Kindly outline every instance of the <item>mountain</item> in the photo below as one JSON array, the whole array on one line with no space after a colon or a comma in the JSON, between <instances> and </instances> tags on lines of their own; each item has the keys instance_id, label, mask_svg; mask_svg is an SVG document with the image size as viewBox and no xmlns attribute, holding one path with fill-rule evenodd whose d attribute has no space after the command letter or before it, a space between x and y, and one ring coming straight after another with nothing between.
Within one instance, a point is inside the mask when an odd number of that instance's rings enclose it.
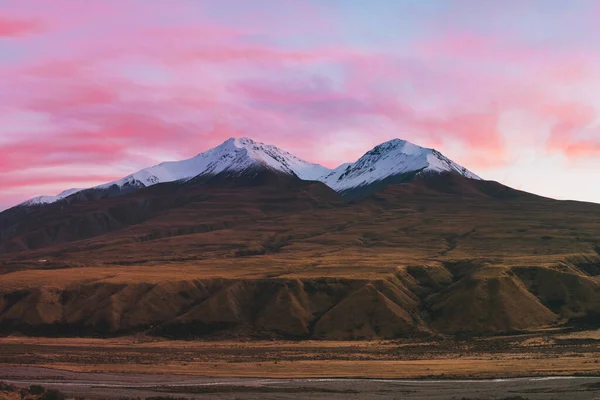
<instances>
[{"instance_id":1,"label":"mountain","mask_svg":"<svg viewBox=\"0 0 600 400\"><path fill-rule=\"evenodd\" d=\"M296 176L304 180L315 180L330 170L325 167L307 162L275 146L269 145L246 138L231 138L220 145L196 156L187 160L172 162L165 162L149 168L141 170L120 180L101 185L95 188L107 188L114 185L121 186L130 185L147 187L155 184L180 180L184 180L203 175L216 175L223 172L231 174L240 174L250 169L261 167L287 174Z\"/></svg>"},{"instance_id":2,"label":"mountain","mask_svg":"<svg viewBox=\"0 0 600 400\"><path fill-rule=\"evenodd\" d=\"M382 186L393 183L400 183L412 180L418 173L431 174L447 173L457 174L467 178L481 180L478 176L447 158L436 150L421 147L404 140L395 139L376 146L355 162L342 165L320 179L331 188L344 194L369 193Z\"/></svg>"},{"instance_id":3,"label":"mountain","mask_svg":"<svg viewBox=\"0 0 600 400\"><path fill-rule=\"evenodd\" d=\"M155 166L143 169L118 180L97 186L90 189L72 189L55 196L40 196L22 203L22 206L53 203L74 194L87 190L97 195L92 198L102 197L108 193L110 197L119 194L131 192L139 188L148 187L156 184L190 179L200 176L213 176L223 173L234 175L239 175L251 169L264 168L290 175L296 176L303 180L313 181L330 172L328 168L305 161L275 146L269 145L246 138L231 138L220 145L189 159L171 162L164 162Z\"/></svg>"},{"instance_id":4,"label":"mountain","mask_svg":"<svg viewBox=\"0 0 600 400\"><path fill-rule=\"evenodd\" d=\"M346 163L333 170L305 161L282 149L246 138L231 138L220 145L187 160L162 163L139 171L118 180L87 189L71 189L56 196L40 196L22 203L22 206L53 203L74 194L84 191L78 198L93 199L103 197L112 197L161 183L192 179L198 177L208 177L220 174L241 175L247 170L265 168L298 177L303 180L320 181L349 198L355 198L366 195L388 184L407 182L422 173L449 173L456 174L472 179L480 179L478 176L450 160L434 149L423 148L404 140L396 139L381 144L369 151L354 163Z\"/></svg>"},{"instance_id":5,"label":"mountain","mask_svg":"<svg viewBox=\"0 0 600 400\"><path fill-rule=\"evenodd\" d=\"M178 338L214 336L308 339L366 339L432 335L488 335L600 326L600 205L547 199L480 178L436 152L396 139L376 147L354 162L331 171L301 160L277 148L242 138L232 139L187 161L160 164L111 183L71 194L53 203L16 207L0 213L0 334L67 335L93 336L143 333Z\"/></svg>"}]
</instances>

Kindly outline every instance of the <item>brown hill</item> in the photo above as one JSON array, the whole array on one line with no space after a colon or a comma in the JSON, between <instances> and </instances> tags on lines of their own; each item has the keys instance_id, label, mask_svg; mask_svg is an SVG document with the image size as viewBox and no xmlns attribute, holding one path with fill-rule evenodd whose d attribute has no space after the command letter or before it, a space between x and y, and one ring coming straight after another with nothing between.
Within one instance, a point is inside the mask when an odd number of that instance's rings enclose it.
<instances>
[{"instance_id":1,"label":"brown hill","mask_svg":"<svg viewBox=\"0 0 600 400\"><path fill-rule=\"evenodd\" d=\"M68 243L109 233L159 217L169 219L169 232L163 233L180 235L212 229L200 223L204 220L214 220L214 212L218 213L221 221L248 218L253 219L266 216L264 210L295 212L301 210L341 203L341 199L333 190L320 183L303 181L294 177L264 170L248 171L246 175L229 176L217 175L181 183L176 182L157 185L116 197L108 190L103 196L94 191L99 198L92 201L86 192L71 197L65 202L29 207L17 207L0 213L0 253L10 253L36 249L63 243Z\"/></svg>"},{"instance_id":2,"label":"brown hill","mask_svg":"<svg viewBox=\"0 0 600 400\"><path fill-rule=\"evenodd\" d=\"M211 335L339 339L412 336L435 334L496 334L568 324L591 324L600 311L600 205L552 200L514 190L494 182L476 181L453 175L429 175L408 183L388 186L361 200L346 202L322 183L260 173L250 179L219 176L194 182L159 185L121 196L87 201L79 200L1 214L0 269L0 329L5 333L110 335L146 331L154 334L183 337Z\"/></svg>"}]
</instances>

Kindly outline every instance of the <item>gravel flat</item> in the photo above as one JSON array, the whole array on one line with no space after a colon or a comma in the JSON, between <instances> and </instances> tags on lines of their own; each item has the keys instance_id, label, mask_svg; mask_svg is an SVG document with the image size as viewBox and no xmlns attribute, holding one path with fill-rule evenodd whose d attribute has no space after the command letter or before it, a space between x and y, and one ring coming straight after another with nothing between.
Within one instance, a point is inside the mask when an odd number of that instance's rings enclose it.
<instances>
[{"instance_id":1,"label":"gravel flat","mask_svg":"<svg viewBox=\"0 0 600 400\"><path fill-rule=\"evenodd\" d=\"M519 396L529 399L600 399L600 377L563 377L500 379L496 380L404 380L382 379L266 379L244 378L215 378L162 374L94 373L80 373L47 368L0 366L0 380L20 386L39 384L49 388L55 388L73 396L83 396L88 399L144 398L154 396L172 396L180 398L219 399L369 399L500 399Z\"/></svg>"}]
</instances>

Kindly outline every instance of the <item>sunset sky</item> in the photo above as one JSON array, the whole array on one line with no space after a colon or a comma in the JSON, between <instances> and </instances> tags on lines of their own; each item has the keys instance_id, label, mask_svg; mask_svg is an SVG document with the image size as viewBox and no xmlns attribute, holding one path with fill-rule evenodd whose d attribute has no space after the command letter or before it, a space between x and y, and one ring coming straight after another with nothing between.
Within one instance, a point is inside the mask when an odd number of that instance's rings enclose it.
<instances>
[{"instance_id":1,"label":"sunset sky","mask_svg":"<svg viewBox=\"0 0 600 400\"><path fill-rule=\"evenodd\" d=\"M310 161L331 167L356 159L376 144L397 137L437 150L485 178L546 196L600 202L600 1L506 0L501 1L355 0L124 0L72 1L0 0L0 210L40 194L55 194L70 187L87 187L113 180L158 162L188 158L235 136L245 136L280 147Z\"/></svg>"}]
</instances>

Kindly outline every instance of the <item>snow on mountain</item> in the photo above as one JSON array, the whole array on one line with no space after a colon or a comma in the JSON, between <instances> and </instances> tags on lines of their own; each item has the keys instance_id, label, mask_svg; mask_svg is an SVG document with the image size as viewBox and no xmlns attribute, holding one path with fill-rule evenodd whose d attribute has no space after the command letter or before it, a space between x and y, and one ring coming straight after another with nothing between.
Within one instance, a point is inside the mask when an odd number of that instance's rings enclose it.
<instances>
[{"instance_id":1,"label":"snow on mountain","mask_svg":"<svg viewBox=\"0 0 600 400\"><path fill-rule=\"evenodd\" d=\"M314 180L331 171L328 168L307 162L277 147L252 140L248 138L231 138L220 145L194 157L183 161L165 162L155 166L138 171L119 180L107 183L96 187L98 189L103 189L115 185L122 187L126 185L141 186L149 186L159 183L190 179L199 175L216 174L223 172L239 173L254 167L260 166L291 175L295 175L304 180Z\"/></svg>"},{"instance_id":2,"label":"snow on mountain","mask_svg":"<svg viewBox=\"0 0 600 400\"><path fill-rule=\"evenodd\" d=\"M56 195L52 196L44 195L35 197L20 204L20 205L27 206L53 203L85 189L76 188L72 188L64 191Z\"/></svg>"},{"instance_id":3,"label":"snow on mountain","mask_svg":"<svg viewBox=\"0 0 600 400\"><path fill-rule=\"evenodd\" d=\"M424 148L400 139L394 139L377 146L364 155L354 163L344 164L335 169L330 173L320 178L320 180L338 192L364 186L381 181L389 177L399 175L424 171L437 173L444 172L453 172L472 179L481 179L476 175L447 158L437 151L433 149Z\"/></svg>"}]
</instances>

